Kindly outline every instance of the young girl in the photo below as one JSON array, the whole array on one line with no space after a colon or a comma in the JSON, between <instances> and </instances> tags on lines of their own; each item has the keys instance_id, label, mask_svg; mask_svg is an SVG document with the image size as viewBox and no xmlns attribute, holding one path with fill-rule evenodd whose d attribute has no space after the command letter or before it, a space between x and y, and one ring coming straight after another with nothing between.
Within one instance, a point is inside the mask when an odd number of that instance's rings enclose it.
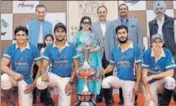
<instances>
[{"instance_id":1,"label":"young girl","mask_svg":"<svg viewBox=\"0 0 176 106\"><path fill-rule=\"evenodd\" d=\"M42 55L43 55L45 48L54 41L54 38L52 34L47 34L44 39L44 43L43 47L40 52L41 54Z\"/></svg>"}]
</instances>

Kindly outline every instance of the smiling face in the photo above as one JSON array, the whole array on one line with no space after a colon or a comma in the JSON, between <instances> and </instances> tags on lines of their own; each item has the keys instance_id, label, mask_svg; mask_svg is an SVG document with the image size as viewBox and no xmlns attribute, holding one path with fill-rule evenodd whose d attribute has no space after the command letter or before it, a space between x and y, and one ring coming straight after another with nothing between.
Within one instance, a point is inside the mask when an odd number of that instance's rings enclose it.
<instances>
[{"instance_id":1,"label":"smiling face","mask_svg":"<svg viewBox=\"0 0 176 106\"><path fill-rule=\"evenodd\" d=\"M46 15L46 8L44 7L38 7L36 10L36 15L38 19L38 20L43 21Z\"/></svg>"},{"instance_id":2,"label":"smiling face","mask_svg":"<svg viewBox=\"0 0 176 106\"><path fill-rule=\"evenodd\" d=\"M156 40L152 42L152 48L156 51L161 51L162 50L163 42L161 39L156 39Z\"/></svg>"},{"instance_id":3,"label":"smiling face","mask_svg":"<svg viewBox=\"0 0 176 106\"><path fill-rule=\"evenodd\" d=\"M26 33L24 33L26 32L21 30L19 31L15 34L16 43L17 42L18 44L22 44L26 43L28 38Z\"/></svg>"},{"instance_id":4,"label":"smiling face","mask_svg":"<svg viewBox=\"0 0 176 106\"><path fill-rule=\"evenodd\" d=\"M106 21L107 14L107 10L103 7L100 7L97 12L99 20L102 21Z\"/></svg>"},{"instance_id":5,"label":"smiling face","mask_svg":"<svg viewBox=\"0 0 176 106\"><path fill-rule=\"evenodd\" d=\"M128 15L128 9L127 5L123 4L124 5L119 6L119 13L120 17L127 17Z\"/></svg>"},{"instance_id":6,"label":"smiling face","mask_svg":"<svg viewBox=\"0 0 176 106\"><path fill-rule=\"evenodd\" d=\"M65 32L64 28L60 27L56 29L58 30L55 31L55 36L57 41L61 41L65 40L66 36L66 30Z\"/></svg>"},{"instance_id":7,"label":"smiling face","mask_svg":"<svg viewBox=\"0 0 176 106\"><path fill-rule=\"evenodd\" d=\"M82 23L81 23L83 30L89 30L91 26L91 23L89 19L84 19Z\"/></svg>"}]
</instances>

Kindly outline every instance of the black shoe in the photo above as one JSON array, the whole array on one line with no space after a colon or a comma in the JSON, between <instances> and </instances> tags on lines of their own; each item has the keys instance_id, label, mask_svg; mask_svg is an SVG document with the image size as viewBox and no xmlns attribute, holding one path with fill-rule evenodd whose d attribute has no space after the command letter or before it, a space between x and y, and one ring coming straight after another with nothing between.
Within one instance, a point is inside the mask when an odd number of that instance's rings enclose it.
<instances>
[{"instance_id":1,"label":"black shoe","mask_svg":"<svg viewBox=\"0 0 176 106\"><path fill-rule=\"evenodd\" d=\"M104 89L104 92L103 93L106 105L107 106L113 106L114 103L112 93L113 89Z\"/></svg>"},{"instance_id":2,"label":"black shoe","mask_svg":"<svg viewBox=\"0 0 176 106\"><path fill-rule=\"evenodd\" d=\"M170 103L173 92L173 90L169 90L165 88L164 87L164 91L160 100L159 101L159 106L169 106L169 102Z\"/></svg>"},{"instance_id":3,"label":"black shoe","mask_svg":"<svg viewBox=\"0 0 176 106\"><path fill-rule=\"evenodd\" d=\"M35 88L34 87L33 94L33 104L37 103L36 102L37 93L37 89Z\"/></svg>"},{"instance_id":4,"label":"black shoe","mask_svg":"<svg viewBox=\"0 0 176 106\"><path fill-rule=\"evenodd\" d=\"M51 99L49 99L45 102L43 102L44 106L54 106L55 105L53 100Z\"/></svg>"},{"instance_id":5,"label":"black shoe","mask_svg":"<svg viewBox=\"0 0 176 106\"><path fill-rule=\"evenodd\" d=\"M108 102L107 104L106 102L106 106L113 106L114 102L113 100L109 101Z\"/></svg>"},{"instance_id":6,"label":"black shoe","mask_svg":"<svg viewBox=\"0 0 176 106\"><path fill-rule=\"evenodd\" d=\"M124 103L124 101L120 100L118 104L121 105L125 104Z\"/></svg>"},{"instance_id":7,"label":"black shoe","mask_svg":"<svg viewBox=\"0 0 176 106\"><path fill-rule=\"evenodd\" d=\"M98 97L96 99L96 103L100 103L103 102L103 99Z\"/></svg>"},{"instance_id":8,"label":"black shoe","mask_svg":"<svg viewBox=\"0 0 176 106\"><path fill-rule=\"evenodd\" d=\"M176 104L176 91L174 91L173 95L173 99ZM176 89L176 88L175 87L175 89Z\"/></svg>"}]
</instances>

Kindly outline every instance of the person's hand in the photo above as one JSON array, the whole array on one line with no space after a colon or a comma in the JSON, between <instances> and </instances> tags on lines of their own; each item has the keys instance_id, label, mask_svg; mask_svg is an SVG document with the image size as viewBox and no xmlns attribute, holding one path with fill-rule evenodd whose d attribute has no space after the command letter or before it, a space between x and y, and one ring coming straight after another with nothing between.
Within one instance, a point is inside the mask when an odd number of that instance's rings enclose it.
<instances>
[{"instance_id":1,"label":"person's hand","mask_svg":"<svg viewBox=\"0 0 176 106\"><path fill-rule=\"evenodd\" d=\"M152 80L153 80L153 76L152 75L150 76L143 77L143 81L145 84Z\"/></svg>"},{"instance_id":2,"label":"person's hand","mask_svg":"<svg viewBox=\"0 0 176 106\"><path fill-rule=\"evenodd\" d=\"M19 81L23 79L23 75L22 75L19 73L14 72L13 78L15 81Z\"/></svg>"},{"instance_id":3,"label":"person's hand","mask_svg":"<svg viewBox=\"0 0 176 106\"><path fill-rule=\"evenodd\" d=\"M78 70L76 70L76 73L77 77L81 79L82 77L80 75Z\"/></svg>"},{"instance_id":4,"label":"person's hand","mask_svg":"<svg viewBox=\"0 0 176 106\"><path fill-rule=\"evenodd\" d=\"M105 73L105 69L102 68L100 72L100 75L104 75Z\"/></svg>"},{"instance_id":5,"label":"person's hand","mask_svg":"<svg viewBox=\"0 0 176 106\"><path fill-rule=\"evenodd\" d=\"M26 94L32 92L32 91L35 87L35 84L28 84L25 89L24 92Z\"/></svg>"},{"instance_id":6,"label":"person's hand","mask_svg":"<svg viewBox=\"0 0 176 106\"><path fill-rule=\"evenodd\" d=\"M93 54L91 53L95 52L95 49L93 48L89 50L89 54Z\"/></svg>"},{"instance_id":7,"label":"person's hand","mask_svg":"<svg viewBox=\"0 0 176 106\"><path fill-rule=\"evenodd\" d=\"M47 74L43 74L41 77L42 81L47 82L49 82L49 75Z\"/></svg>"},{"instance_id":8,"label":"person's hand","mask_svg":"<svg viewBox=\"0 0 176 106\"><path fill-rule=\"evenodd\" d=\"M137 84L136 83L133 89L134 96L135 94L136 96L139 92L139 85Z\"/></svg>"},{"instance_id":9,"label":"person's hand","mask_svg":"<svg viewBox=\"0 0 176 106\"><path fill-rule=\"evenodd\" d=\"M72 84L69 83L66 85L65 92L67 95L71 95L72 93L72 88L73 90L72 85Z\"/></svg>"},{"instance_id":10,"label":"person's hand","mask_svg":"<svg viewBox=\"0 0 176 106\"><path fill-rule=\"evenodd\" d=\"M83 48L81 47L76 49L78 50L76 51L83 52Z\"/></svg>"}]
</instances>

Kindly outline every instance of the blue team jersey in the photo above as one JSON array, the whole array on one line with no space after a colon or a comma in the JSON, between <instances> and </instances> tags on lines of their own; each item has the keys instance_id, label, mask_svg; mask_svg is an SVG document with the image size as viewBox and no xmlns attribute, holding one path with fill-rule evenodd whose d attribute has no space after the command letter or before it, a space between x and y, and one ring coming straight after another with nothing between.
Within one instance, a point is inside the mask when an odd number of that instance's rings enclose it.
<instances>
[{"instance_id":1,"label":"blue team jersey","mask_svg":"<svg viewBox=\"0 0 176 106\"><path fill-rule=\"evenodd\" d=\"M24 79L26 83L31 84L32 82L31 72L33 64L36 61L41 60L41 58L39 50L33 45L29 43L27 43L27 45L24 51L21 51L20 48L19 49L16 43L11 45L5 50L5 52L3 56L5 58L10 59L12 67L12 70L23 75Z\"/></svg>"},{"instance_id":2,"label":"blue team jersey","mask_svg":"<svg viewBox=\"0 0 176 106\"><path fill-rule=\"evenodd\" d=\"M140 49L138 45L131 43L131 44L128 50L127 50L123 52L122 51L120 47L117 47L112 50L110 62L111 64L115 64L117 71L117 77L123 80L129 80L134 81L136 80L135 69L134 65L136 64L140 64L142 61L141 56L142 58L142 54Z\"/></svg>"},{"instance_id":3,"label":"blue team jersey","mask_svg":"<svg viewBox=\"0 0 176 106\"><path fill-rule=\"evenodd\" d=\"M163 48L163 50L161 54L161 58L159 60L155 61L154 54L152 50L153 49L149 49L145 51L143 55L143 59L142 68L144 69L148 69L148 74L149 76L154 74L158 74L166 71L171 69L175 69L176 67L176 66L173 59L172 54L173 53L169 52L171 51L165 48Z\"/></svg>"},{"instance_id":4,"label":"blue team jersey","mask_svg":"<svg viewBox=\"0 0 176 106\"><path fill-rule=\"evenodd\" d=\"M51 70L52 73L54 73L59 76L64 77L70 77L71 75L72 70L72 66L73 60L77 58L78 56L76 52L76 47L72 44L67 42L63 48L61 49L63 50L59 50L54 43L51 44L47 46L44 52L43 59L49 60L50 61L52 65Z\"/></svg>"}]
</instances>

